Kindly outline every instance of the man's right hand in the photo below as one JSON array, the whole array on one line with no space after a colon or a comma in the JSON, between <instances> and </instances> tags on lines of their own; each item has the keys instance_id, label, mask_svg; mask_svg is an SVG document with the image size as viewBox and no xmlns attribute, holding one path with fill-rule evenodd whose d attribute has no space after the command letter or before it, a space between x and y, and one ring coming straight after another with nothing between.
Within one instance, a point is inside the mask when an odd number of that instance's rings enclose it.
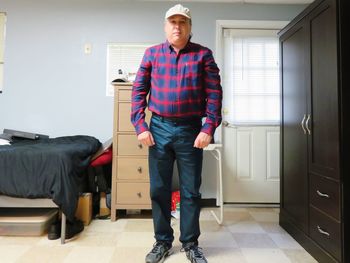
<instances>
[{"instance_id":1,"label":"man's right hand","mask_svg":"<svg viewBox=\"0 0 350 263\"><path fill-rule=\"evenodd\" d=\"M137 136L138 139L143 145L148 146L153 146L155 143L152 135L150 131L146 131L141 133Z\"/></svg>"}]
</instances>

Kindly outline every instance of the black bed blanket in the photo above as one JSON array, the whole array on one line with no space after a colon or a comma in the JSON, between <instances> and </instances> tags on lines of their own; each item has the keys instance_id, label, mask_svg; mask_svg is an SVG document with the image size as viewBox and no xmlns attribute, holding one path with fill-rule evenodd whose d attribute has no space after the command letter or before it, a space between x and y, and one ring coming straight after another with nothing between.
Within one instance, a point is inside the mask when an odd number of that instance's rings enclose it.
<instances>
[{"instance_id":1,"label":"black bed blanket","mask_svg":"<svg viewBox=\"0 0 350 263\"><path fill-rule=\"evenodd\" d=\"M50 139L28 140L15 141L10 145L0 146L0 194L16 197L31 198L51 198L62 210L70 221L74 218L79 196L78 184L81 180L82 173L89 164L90 158L99 148L101 144L96 138L88 136L69 136Z\"/></svg>"}]
</instances>

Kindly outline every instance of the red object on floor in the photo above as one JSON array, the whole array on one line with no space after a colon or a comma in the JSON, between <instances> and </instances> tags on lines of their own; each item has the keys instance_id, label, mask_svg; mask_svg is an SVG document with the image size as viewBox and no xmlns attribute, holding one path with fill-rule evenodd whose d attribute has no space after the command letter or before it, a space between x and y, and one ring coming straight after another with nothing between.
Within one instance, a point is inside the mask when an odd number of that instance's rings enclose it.
<instances>
[{"instance_id":1,"label":"red object on floor","mask_svg":"<svg viewBox=\"0 0 350 263\"><path fill-rule=\"evenodd\" d=\"M172 191L171 207L171 211L175 211L176 209L176 205L180 203L180 191L174 191L173 193Z\"/></svg>"},{"instance_id":2,"label":"red object on floor","mask_svg":"<svg viewBox=\"0 0 350 263\"><path fill-rule=\"evenodd\" d=\"M113 157L112 147L109 148L99 156L90 163L90 165L94 167L104 165L109 163L112 162L112 155Z\"/></svg>"}]
</instances>

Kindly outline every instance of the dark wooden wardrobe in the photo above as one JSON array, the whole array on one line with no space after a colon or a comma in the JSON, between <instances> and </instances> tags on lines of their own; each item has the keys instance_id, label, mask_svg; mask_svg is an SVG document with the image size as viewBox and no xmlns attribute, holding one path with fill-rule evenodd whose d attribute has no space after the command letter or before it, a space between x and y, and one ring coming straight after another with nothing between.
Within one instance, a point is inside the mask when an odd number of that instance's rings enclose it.
<instances>
[{"instance_id":1,"label":"dark wooden wardrobe","mask_svg":"<svg viewBox=\"0 0 350 263\"><path fill-rule=\"evenodd\" d=\"M280 225L287 231L319 262L350 262L349 226L350 194L349 186L350 172L350 59L349 53L350 47L349 36L350 0L316 0L282 30L279 34L280 38L282 103L281 120L281 198Z\"/></svg>"}]
</instances>

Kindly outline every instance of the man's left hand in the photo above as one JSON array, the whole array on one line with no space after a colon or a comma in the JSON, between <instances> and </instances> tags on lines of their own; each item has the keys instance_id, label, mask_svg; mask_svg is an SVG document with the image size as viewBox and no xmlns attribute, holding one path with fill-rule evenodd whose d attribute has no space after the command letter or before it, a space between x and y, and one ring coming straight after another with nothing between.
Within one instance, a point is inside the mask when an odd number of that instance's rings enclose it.
<instances>
[{"instance_id":1,"label":"man's left hand","mask_svg":"<svg viewBox=\"0 0 350 263\"><path fill-rule=\"evenodd\" d=\"M194 143L194 147L199 148L204 148L209 145L212 139L212 136L207 134L203 132L200 132L197 137Z\"/></svg>"}]
</instances>

